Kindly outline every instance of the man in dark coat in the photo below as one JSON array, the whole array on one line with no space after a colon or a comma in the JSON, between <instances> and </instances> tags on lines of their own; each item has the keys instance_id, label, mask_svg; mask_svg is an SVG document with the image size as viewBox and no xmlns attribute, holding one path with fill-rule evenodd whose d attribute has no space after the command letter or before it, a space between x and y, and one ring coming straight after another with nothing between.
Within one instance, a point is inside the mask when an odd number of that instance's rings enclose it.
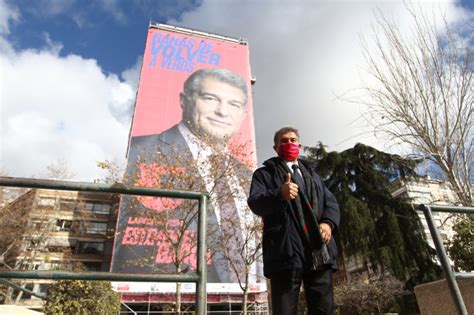
<instances>
[{"instance_id":1,"label":"man in dark coat","mask_svg":"<svg viewBox=\"0 0 474 315\"><path fill-rule=\"evenodd\" d=\"M274 139L274 149L279 155L264 162L264 166L256 170L253 175L248 203L252 211L263 218L264 225L263 234L263 251L264 273L271 281L272 304L273 314L297 314L298 299L301 281L304 285L308 309L308 314L334 314L332 280L332 272L337 270L336 258L337 250L333 235L339 226L340 214L337 202L331 192L326 188L310 162L298 158L300 145L298 129L286 127L276 131Z\"/></svg>"}]
</instances>

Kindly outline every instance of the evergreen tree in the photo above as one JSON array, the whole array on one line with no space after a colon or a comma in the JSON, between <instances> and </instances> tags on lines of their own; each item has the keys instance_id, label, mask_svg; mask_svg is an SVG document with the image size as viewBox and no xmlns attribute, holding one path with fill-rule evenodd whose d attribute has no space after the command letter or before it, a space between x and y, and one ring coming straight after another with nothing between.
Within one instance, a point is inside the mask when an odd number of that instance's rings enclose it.
<instances>
[{"instance_id":1,"label":"evergreen tree","mask_svg":"<svg viewBox=\"0 0 474 315\"><path fill-rule=\"evenodd\" d=\"M111 283L103 281L64 280L60 280L55 282L48 291L47 298L43 310L45 314L79 314L84 315L101 314L106 315L111 314L118 314L120 310L120 295L112 290Z\"/></svg>"},{"instance_id":2,"label":"evergreen tree","mask_svg":"<svg viewBox=\"0 0 474 315\"><path fill-rule=\"evenodd\" d=\"M448 241L448 251L452 260L454 261L455 265L455 269L458 271L462 270L463 271L470 272L474 271L474 244L473 240L474 230L474 215L462 215L457 218L457 222L453 227L453 229L456 233L452 240Z\"/></svg>"},{"instance_id":3,"label":"evergreen tree","mask_svg":"<svg viewBox=\"0 0 474 315\"><path fill-rule=\"evenodd\" d=\"M314 147L304 147L309 159L316 163L318 172L324 180L329 190L333 192L338 201L341 210L342 220L336 239L340 248L346 256L353 256L364 257L370 261L373 268L377 268L381 271L387 270L401 280L410 280L406 284L410 287L418 283L430 281L440 276L440 268L433 262L434 252L426 242L421 223L415 210L406 200L392 197L389 188L390 182L399 177L415 176L416 161L411 160L379 151L369 146L357 144L352 148L339 153L326 151L322 143Z\"/></svg>"}]
</instances>

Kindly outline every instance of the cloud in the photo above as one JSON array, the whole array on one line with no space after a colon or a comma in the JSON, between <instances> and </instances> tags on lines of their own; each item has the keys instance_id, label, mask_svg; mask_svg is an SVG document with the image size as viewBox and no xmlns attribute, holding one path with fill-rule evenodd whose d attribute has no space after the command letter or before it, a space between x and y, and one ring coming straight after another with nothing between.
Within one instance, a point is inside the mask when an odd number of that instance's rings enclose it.
<instances>
[{"instance_id":1,"label":"cloud","mask_svg":"<svg viewBox=\"0 0 474 315\"><path fill-rule=\"evenodd\" d=\"M62 49L63 47L62 43L53 41L50 36L49 33L45 32L43 32L43 38L45 42L46 48L50 53L54 55L58 55Z\"/></svg>"},{"instance_id":2,"label":"cloud","mask_svg":"<svg viewBox=\"0 0 474 315\"><path fill-rule=\"evenodd\" d=\"M10 32L9 24L13 22L17 22L19 20L20 16L18 8L15 7L10 5L5 1L7 0L0 0L0 35L5 36L3 35L8 35Z\"/></svg>"},{"instance_id":3,"label":"cloud","mask_svg":"<svg viewBox=\"0 0 474 315\"><path fill-rule=\"evenodd\" d=\"M108 0L44 0L26 1L28 0L17 0L21 3L20 7L36 18L41 19L48 19L60 17L73 21L79 29L98 27L104 19L111 22L108 24L117 24L121 26L135 23L136 19L149 20L158 20L163 21L168 18L175 18L179 19L184 12L192 11L201 5L202 0L140 0L130 1ZM3 13L3 9L0 13L0 18Z\"/></svg>"},{"instance_id":4,"label":"cloud","mask_svg":"<svg viewBox=\"0 0 474 315\"><path fill-rule=\"evenodd\" d=\"M132 119L136 93L138 86L142 62L142 57L138 57L136 62L131 68L127 69L121 73L121 77L124 84L121 85L120 88L114 89L114 90L111 96L111 101L109 104L109 108L110 112L114 117L118 121L126 125L130 125Z\"/></svg>"},{"instance_id":5,"label":"cloud","mask_svg":"<svg viewBox=\"0 0 474 315\"><path fill-rule=\"evenodd\" d=\"M36 12L44 16L53 16L66 13L75 5L76 1L74 0L38 0L34 2L38 5L34 8Z\"/></svg>"},{"instance_id":6,"label":"cloud","mask_svg":"<svg viewBox=\"0 0 474 315\"><path fill-rule=\"evenodd\" d=\"M403 27L409 27L410 19L401 1L380 1L376 2L360 1L259 1L245 0L243 1L207 1L194 11L185 13L180 20L169 20L168 23L248 39L250 50L252 73L258 78L254 90L254 102L258 157L260 162L274 154L272 147L273 132L282 126L291 125L300 129L303 144L314 146L319 140L329 146L329 150L342 150L352 146L358 141L384 149L388 149L382 138L377 140L360 118L366 108L340 99L338 96L357 88L361 79L364 75L364 65L359 35L370 34L375 10L380 9L383 14L390 16ZM445 10L451 20L455 20L464 14L462 8L457 7L451 1L437 2L424 1L419 4L424 8L437 11Z\"/></svg>"},{"instance_id":7,"label":"cloud","mask_svg":"<svg viewBox=\"0 0 474 315\"><path fill-rule=\"evenodd\" d=\"M137 90L140 77L141 70L143 58L144 57L140 56L137 59L136 63L130 68L122 72L121 77L127 82L135 89Z\"/></svg>"},{"instance_id":8,"label":"cloud","mask_svg":"<svg viewBox=\"0 0 474 315\"><path fill-rule=\"evenodd\" d=\"M74 21L79 28L92 27L97 23L97 15L102 19L106 16L110 17L116 22L120 24L124 24L127 22L127 18L123 10L120 6L120 2L116 0L87 1L83 0L79 1L75 0L38 0L31 2L24 1L22 11L23 9L35 17L41 19L48 19L55 18L60 16Z\"/></svg>"},{"instance_id":9,"label":"cloud","mask_svg":"<svg viewBox=\"0 0 474 315\"><path fill-rule=\"evenodd\" d=\"M351 146L356 142L362 142L384 148L383 141L375 139L359 118L365 109L336 97L357 87L364 74L359 36L370 31L374 11L377 7L404 26L409 28L409 19L400 1L372 2L346 1L342 2L229 0L225 1L180 1L178 12L168 5L169 15L177 17L167 23L249 39L252 71L258 80L254 88L254 100L258 155L260 162L273 155L271 143L274 131L284 125L294 125L301 130L303 144L312 145L321 140L331 150L341 150ZM130 122L141 65L141 58L130 68L119 74L106 74L96 60L72 54L61 56L62 43L45 32L43 48L16 51L6 39L12 24L22 20L18 8L0 0L0 104L0 166L12 176L27 176L44 173L46 166L57 160L65 160L78 180L91 180L101 175L95 161L104 159L124 161ZM89 22L85 7L73 10L79 1L45 1L35 5L50 4L43 9L51 16L68 14L86 27ZM469 13L450 2L437 2L436 6L448 12L449 20L455 21ZM114 1L101 2L102 10L124 10ZM162 4L151 9L152 2L144 1L139 3L151 13L167 7ZM426 7L433 7L433 2L425 2Z\"/></svg>"},{"instance_id":10,"label":"cloud","mask_svg":"<svg viewBox=\"0 0 474 315\"><path fill-rule=\"evenodd\" d=\"M101 0L103 1L99 1L99 4L102 9L113 17L115 21L116 21L123 24L127 21L126 17L123 11L119 6L119 1L117 0Z\"/></svg>"},{"instance_id":11,"label":"cloud","mask_svg":"<svg viewBox=\"0 0 474 315\"><path fill-rule=\"evenodd\" d=\"M153 0L142 0L137 2L143 13L147 18L153 21L163 21L170 18L180 20L185 12L191 12L197 9L205 1L201 0L162 0L158 2Z\"/></svg>"},{"instance_id":12,"label":"cloud","mask_svg":"<svg viewBox=\"0 0 474 315\"><path fill-rule=\"evenodd\" d=\"M96 166L96 161L106 159L124 161L129 127L129 119L124 119L124 112L130 113L135 95L133 76L134 69L124 71L130 75L123 80L113 74L105 74L95 60L75 55L59 56L61 45L45 34L45 48L16 51L11 54L0 53L1 83L1 100L2 104L0 138L1 145L0 158L2 167L7 170L10 176L28 177L33 175L44 174L45 167L58 160L65 160L75 175L75 179L90 181L100 176L101 172Z\"/></svg>"}]
</instances>

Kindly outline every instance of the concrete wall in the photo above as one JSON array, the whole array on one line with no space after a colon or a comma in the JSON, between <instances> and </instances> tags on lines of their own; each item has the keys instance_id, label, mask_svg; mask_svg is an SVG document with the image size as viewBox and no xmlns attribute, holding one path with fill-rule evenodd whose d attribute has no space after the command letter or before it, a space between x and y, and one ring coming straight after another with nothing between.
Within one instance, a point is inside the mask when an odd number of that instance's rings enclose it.
<instances>
[{"instance_id":1,"label":"concrete wall","mask_svg":"<svg viewBox=\"0 0 474 315\"><path fill-rule=\"evenodd\" d=\"M440 280L434 282L422 284L415 287L415 293L418 305L422 315L442 315L449 315L451 314L456 315L458 314L447 284L446 280ZM460 289L467 309L469 314L474 314L474 279L457 279L458 285Z\"/></svg>"}]
</instances>

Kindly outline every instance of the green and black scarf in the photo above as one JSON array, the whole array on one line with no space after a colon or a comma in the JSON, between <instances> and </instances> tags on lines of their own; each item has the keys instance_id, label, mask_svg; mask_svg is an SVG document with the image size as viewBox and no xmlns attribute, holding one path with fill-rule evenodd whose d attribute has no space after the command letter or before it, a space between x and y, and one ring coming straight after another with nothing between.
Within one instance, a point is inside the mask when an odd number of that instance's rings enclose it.
<instances>
[{"instance_id":1,"label":"green and black scarf","mask_svg":"<svg viewBox=\"0 0 474 315\"><path fill-rule=\"evenodd\" d=\"M295 216L293 216L297 221L298 229L305 243L311 248L313 259L313 267L316 269L321 266L330 262L330 258L327 247L324 242L320 233L317 217L318 217L318 199L316 187L308 170L299 162L299 166L306 187L305 191L299 189L298 197L290 201L291 207ZM284 181L288 173L292 174L285 161L278 159L276 166L277 171L282 180ZM293 182L296 182L292 176Z\"/></svg>"}]
</instances>

